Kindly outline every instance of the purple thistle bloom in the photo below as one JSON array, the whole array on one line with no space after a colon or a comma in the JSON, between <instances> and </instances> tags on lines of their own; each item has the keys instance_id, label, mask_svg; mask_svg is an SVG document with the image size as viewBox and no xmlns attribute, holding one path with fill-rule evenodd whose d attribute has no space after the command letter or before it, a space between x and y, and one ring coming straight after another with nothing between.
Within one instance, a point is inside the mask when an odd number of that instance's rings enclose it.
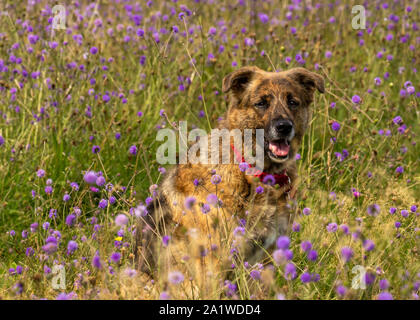
<instances>
[{"instance_id":1,"label":"purple thistle bloom","mask_svg":"<svg viewBox=\"0 0 420 320\"><path fill-rule=\"evenodd\" d=\"M262 186L258 186L256 189L256 193L258 194L262 194L264 192L264 188Z\"/></svg>"},{"instance_id":2,"label":"purple thistle bloom","mask_svg":"<svg viewBox=\"0 0 420 320\"><path fill-rule=\"evenodd\" d=\"M341 250L341 255L345 262L348 262L353 256L353 250L349 247L343 247Z\"/></svg>"},{"instance_id":3,"label":"purple thistle bloom","mask_svg":"<svg viewBox=\"0 0 420 320\"><path fill-rule=\"evenodd\" d=\"M115 219L115 224L122 227L123 226L127 225L128 223L128 217L124 214L119 214Z\"/></svg>"},{"instance_id":4,"label":"purple thistle bloom","mask_svg":"<svg viewBox=\"0 0 420 320\"><path fill-rule=\"evenodd\" d=\"M352 98L352 102L356 104L358 104L362 101L361 100L360 96L356 95L355 94Z\"/></svg>"},{"instance_id":5,"label":"purple thistle bloom","mask_svg":"<svg viewBox=\"0 0 420 320\"><path fill-rule=\"evenodd\" d=\"M327 229L327 231L331 233L332 232L336 232L338 227L336 223L331 223L326 227Z\"/></svg>"},{"instance_id":6,"label":"purple thistle bloom","mask_svg":"<svg viewBox=\"0 0 420 320\"><path fill-rule=\"evenodd\" d=\"M66 219L65 223L70 227L74 225L76 218L77 217L73 214L71 214L67 216Z\"/></svg>"},{"instance_id":7,"label":"purple thistle bloom","mask_svg":"<svg viewBox=\"0 0 420 320\"><path fill-rule=\"evenodd\" d=\"M376 216L380 213L380 206L376 204L372 204L367 207L367 211L368 215L373 216L377 217Z\"/></svg>"},{"instance_id":8,"label":"purple thistle bloom","mask_svg":"<svg viewBox=\"0 0 420 320\"><path fill-rule=\"evenodd\" d=\"M301 247L302 251L307 252L312 249L312 245L310 241L304 241L301 243Z\"/></svg>"},{"instance_id":9,"label":"purple thistle bloom","mask_svg":"<svg viewBox=\"0 0 420 320\"><path fill-rule=\"evenodd\" d=\"M312 261L316 261L318 256L317 251L315 250L310 250L307 255L308 260Z\"/></svg>"},{"instance_id":10,"label":"purple thistle bloom","mask_svg":"<svg viewBox=\"0 0 420 320\"><path fill-rule=\"evenodd\" d=\"M404 172L404 168L402 166L398 166L395 171L397 173L402 174Z\"/></svg>"},{"instance_id":11,"label":"purple thistle bloom","mask_svg":"<svg viewBox=\"0 0 420 320\"><path fill-rule=\"evenodd\" d=\"M196 198L194 197L187 197L184 202L184 205L187 210L192 210L193 207L196 202Z\"/></svg>"},{"instance_id":12,"label":"purple thistle bloom","mask_svg":"<svg viewBox=\"0 0 420 320\"><path fill-rule=\"evenodd\" d=\"M45 187L45 193L47 194L51 194L53 192L53 188L49 185Z\"/></svg>"},{"instance_id":13,"label":"purple thistle bloom","mask_svg":"<svg viewBox=\"0 0 420 320\"><path fill-rule=\"evenodd\" d=\"M66 194L63 196L63 201L67 202L68 201L70 200L70 195Z\"/></svg>"},{"instance_id":14,"label":"purple thistle bloom","mask_svg":"<svg viewBox=\"0 0 420 320\"><path fill-rule=\"evenodd\" d=\"M381 279L379 282L379 284L380 290L384 290L388 289L389 285L389 283L387 279Z\"/></svg>"},{"instance_id":15,"label":"purple thistle bloom","mask_svg":"<svg viewBox=\"0 0 420 320\"><path fill-rule=\"evenodd\" d=\"M341 127L339 123L334 121L331 126L333 131L338 131L340 128Z\"/></svg>"},{"instance_id":16,"label":"purple thistle bloom","mask_svg":"<svg viewBox=\"0 0 420 320\"><path fill-rule=\"evenodd\" d=\"M395 226L397 229L401 226L401 222L397 221L396 223L395 221Z\"/></svg>"},{"instance_id":17,"label":"purple thistle bloom","mask_svg":"<svg viewBox=\"0 0 420 320\"><path fill-rule=\"evenodd\" d=\"M45 175L45 171L43 169L39 169L36 173L36 175L40 178L44 177Z\"/></svg>"},{"instance_id":18,"label":"purple thistle bloom","mask_svg":"<svg viewBox=\"0 0 420 320\"><path fill-rule=\"evenodd\" d=\"M93 55L95 55L98 51L99 50L95 47L91 47L90 49L90 53Z\"/></svg>"},{"instance_id":19,"label":"purple thistle bloom","mask_svg":"<svg viewBox=\"0 0 420 320\"><path fill-rule=\"evenodd\" d=\"M214 207L216 207L218 203L218 196L217 198L216 194L209 194L206 199L207 203L213 206Z\"/></svg>"},{"instance_id":20,"label":"purple thistle bloom","mask_svg":"<svg viewBox=\"0 0 420 320\"><path fill-rule=\"evenodd\" d=\"M168 274L168 280L173 284L179 284L183 282L184 280L184 276L181 272L177 271L173 271Z\"/></svg>"},{"instance_id":21,"label":"purple thistle bloom","mask_svg":"<svg viewBox=\"0 0 420 320\"><path fill-rule=\"evenodd\" d=\"M220 175L215 174L213 175L212 175L211 179L211 183L215 185L219 184L220 183L222 179L221 179Z\"/></svg>"},{"instance_id":22,"label":"purple thistle bloom","mask_svg":"<svg viewBox=\"0 0 420 320\"><path fill-rule=\"evenodd\" d=\"M119 262L121 258L121 254L119 252L115 252L111 254L110 260L115 263L118 263Z\"/></svg>"},{"instance_id":23,"label":"purple thistle bloom","mask_svg":"<svg viewBox=\"0 0 420 320\"><path fill-rule=\"evenodd\" d=\"M170 242L171 237L167 235L166 235L162 237L162 242L164 247L167 247L169 244L169 240Z\"/></svg>"},{"instance_id":24,"label":"purple thistle bloom","mask_svg":"<svg viewBox=\"0 0 420 320\"><path fill-rule=\"evenodd\" d=\"M277 239L276 244L278 249L282 249L284 250L288 249L290 245L290 241L289 237L285 236L281 236Z\"/></svg>"},{"instance_id":25,"label":"purple thistle bloom","mask_svg":"<svg viewBox=\"0 0 420 320\"><path fill-rule=\"evenodd\" d=\"M92 260L92 266L97 269L102 269L102 263L100 258L98 254L99 253L96 253Z\"/></svg>"},{"instance_id":26,"label":"purple thistle bloom","mask_svg":"<svg viewBox=\"0 0 420 320\"><path fill-rule=\"evenodd\" d=\"M380 293L379 292L379 296L378 294L377 300L393 300L393 297L391 293L385 291Z\"/></svg>"},{"instance_id":27,"label":"purple thistle bloom","mask_svg":"<svg viewBox=\"0 0 420 320\"><path fill-rule=\"evenodd\" d=\"M57 251L57 244L53 243L54 242L50 242L48 243L47 243L43 246L42 247L43 251L49 255L50 255Z\"/></svg>"},{"instance_id":28,"label":"purple thistle bloom","mask_svg":"<svg viewBox=\"0 0 420 320\"><path fill-rule=\"evenodd\" d=\"M134 145L132 145L129 149L129 153L132 155L136 155L137 153L137 147Z\"/></svg>"},{"instance_id":29,"label":"purple thistle bloom","mask_svg":"<svg viewBox=\"0 0 420 320\"><path fill-rule=\"evenodd\" d=\"M255 280L260 280L261 278L261 272L258 270L252 270L250 273L251 278Z\"/></svg>"},{"instance_id":30,"label":"purple thistle bloom","mask_svg":"<svg viewBox=\"0 0 420 320\"><path fill-rule=\"evenodd\" d=\"M98 205L99 208L104 209L108 206L108 201L105 199L101 199Z\"/></svg>"},{"instance_id":31,"label":"purple thistle bloom","mask_svg":"<svg viewBox=\"0 0 420 320\"><path fill-rule=\"evenodd\" d=\"M409 214L408 210L405 210L405 209L401 211L401 215L405 218L406 218L410 215Z\"/></svg>"},{"instance_id":32,"label":"purple thistle bloom","mask_svg":"<svg viewBox=\"0 0 420 320\"><path fill-rule=\"evenodd\" d=\"M296 270L296 268L294 264L293 263L289 263L285 266L284 275L285 279L287 280L291 280L295 279L297 275Z\"/></svg>"},{"instance_id":33,"label":"purple thistle bloom","mask_svg":"<svg viewBox=\"0 0 420 320\"><path fill-rule=\"evenodd\" d=\"M78 245L77 242L76 242L72 240L71 239L68 243L67 248L67 253L70 254L71 254L78 249Z\"/></svg>"},{"instance_id":34,"label":"purple thistle bloom","mask_svg":"<svg viewBox=\"0 0 420 320\"><path fill-rule=\"evenodd\" d=\"M202 205L201 210L203 214L207 214L211 209L209 204L206 203Z\"/></svg>"},{"instance_id":35,"label":"purple thistle bloom","mask_svg":"<svg viewBox=\"0 0 420 320\"><path fill-rule=\"evenodd\" d=\"M93 171L89 171L85 173L84 177L84 181L89 184L94 184L96 182L97 178L97 174Z\"/></svg>"},{"instance_id":36,"label":"purple thistle bloom","mask_svg":"<svg viewBox=\"0 0 420 320\"><path fill-rule=\"evenodd\" d=\"M391 215L396 214L394 213L398 210L394 207L391 207L389 211L389 212Z\"/></svg>"},{"instance_id":37,"label":"purple thistle bloom","mask_svg":"<svg viewBox=\"0 0 420 320\"><path fill-rule=\"evenodd\" d=\"M311 209L307 207L306 206L303 210L303 214L307 216L311 214Z\"/></svg>"},{"instance_id":38,"label":"purple thistle bloom","mask_svg":"<svg viewBox=\"0 0 420 320\"><path fill-rule=\"evenodd\" d=\"M372 251L375 247L375 245L373 241L368 239L364 241L363 245L366 251Z\"/></svg>"},{"instance_id":39,"label":"purple thistle bloom","mask_svg":"<svg viewBox=\"0 0 420 320\"><path fill-rule=\"evenodd\" d=\"M304 283L309 283L311 281L312 277L310 273L306 272L302 274L300 278L301 282Z\"/></svg>"},{"instance_id":40,"label":"purple thistle bloom","mask_svg":"<svg viewBox=\"0 0 420 320\"><path fill-rule=\"evenodd\" d=\"M341 285L339 285L338 287L337 285L336 291L339 296L343 297L347 292L347 288L345 286Z\"/></svg>"}]
</instances>

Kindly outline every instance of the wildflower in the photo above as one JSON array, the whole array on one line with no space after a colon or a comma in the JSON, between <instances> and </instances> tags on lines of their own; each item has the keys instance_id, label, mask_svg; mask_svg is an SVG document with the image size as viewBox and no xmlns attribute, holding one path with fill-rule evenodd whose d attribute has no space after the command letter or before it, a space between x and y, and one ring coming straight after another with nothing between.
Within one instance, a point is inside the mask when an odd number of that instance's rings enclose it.
<instances>
[{"instance_id":1,"label":"wildflower","mask_svg":"<svg viewBox=\"0 0 420 320\"><path fill-rule=\"evenodd\" d=\"M388 289L389 285L389 283L387 279L381 279L379 282L379 284L380 290L384 290Z\"/></svg>"},{"instance_id":2,"label":"wildflower","mask_svg":"<svg viewBox=\"0 0 420 320\"><path fill-rule=\"evenodd\" d=\"M166 235L162 237L162 243L164 247L167 247L169 244L169 240L170 242L171 237L167 235Z\"/></svg>"},{"instance_id":3,"label":"wildflower","mask_svg":"<svg viewBox=\"0 0 420 320\"><path fill-rule=\"evenodd\" d=\"M102 175L98 177L97 178L95 182L97 186L103 186L106 182L105 178Z\"/></svg>"},{"instance_id":4,"label":"wildflower","mask_svg":"<svg viewBox=\"0 0 420 320\"><path fill-rule=\"evenodd\" d=\"M377 297L377 300L393 300L393 295L388 292L385 291L380 293L379 294Z\"/></svg>"},{"instance_id":5,"label":"wildflower","mask_svg":"<svg viewBox=\"0 0 420 320\"><path fill-rule=\"evenodd\" d=\"M290 239L286 236L281 236L277 239L276 246L277 244L277 248L282 249L284 250L289 248L290 243Z\"/></svg>"},{"instance_id":6,"label":"wildflower","mask_svg":"<svg viewBox=\"0 0 420 320\"><path fill-rule=\"evenodd\" d=\"M336 292L337 294L342 297L347 293L347 288L345 286L341 285L339 285L338 287L337 285Z\"/></svg>"},{"instance_id":7,"label":"wildflower","mask_svg":"<svg viewBox=\"0 0 420 320\"><path fill-rule=\"evenodd\" d=\"M363 245L366 251L372 251L375 247L375 245L373 241L368 239L364 241Z\"/></svg>"},{"instance_id":8,"label":"wildflower","mask_svg":"<svg viewBox=\"0 0 420 320\"><path fill-rule=\"evenodd\" d=\"M376 204L372 204L367 207L367 211L368 215L373 216L377 216L380 212L380 206Z\"/></svg>"},{"instance_id":9,"label":"wildflower","mask_svg":"<svg viewBox=\"0 0 420 320\"><path fill-rule=\"evenodd\" d=\"M179 284L183 282L184 280L184 276L181 272L177 271L171 271L173 272L169 272L168 277L169 282L171 282L173 284Z\"/></svg>"},{"instance_id":10,"label":"wildflower","mask_svg":"<svg viewBox=\"0 0 420 320\"><path fill-rule=\"evenodd\" d=\"M138 150L137 151L137 147L135 145L132 145L131 147L130 145L129 152L131 155L136 155Z\"/></svg>"},{"instance_id":11,"label":"wildflower","mask_svg":"<svg viewBox=\"0 0 420 320\"><path fill-rule=\"evenodd\" d=\"M316 261L318 256L318 254L316 250L310 250L307 255L308 260L312 261Z\"/></svg>"},{"instance_id":12,"label":"wildflower","mask_svg":"<svg viewBox=\"0 0 420 320\"><path fill-rule=\"evenodd\" d=\"M97 254L99 253L96 253L92 260L92 266L97 269L102 269L102 263L99 255Z\"/></svg>"},{"instance_id":13,"label":"wildflower","mask_svg":"<svg viewBox=\"0 0 420 320\"><path fill-rule=\"evenodd\" d=\"M184 202L184 205L187 210L192 210L194 206L194 205L196 202L196 198L192 197L187 197Z\"/></svg>"},{"instance_id":14,"label":"wildflower","mask_svg":"<svg viewBox=\"0 0 420 320\"><path fill-rule=\"evenodd\" d=\"M306 283L310 282L312 277L311 277L310 273L306 272L302 274L300 278L300 279L302 283Z\"/></svg>"},{"instance_id":15,"label":"wildflower","mask_svg":"<svg viewBox=\"0 0 420 320\"><path fill-rule=\"evenodd\" d=\"M310 241L304 241L301 243L301 247L302 251L307 252L312 249L312 245Z\"/></svg>"},{"instance_id":16,"label":"wildflower","mask_svg":"<svg viewBox=\"0 0 420 320\"><path fill-rule=\"evenodd\" d=\"M99 208L101 209L105 209L108 205L108 201L105 199L101 199L98 205Z\"/></svg>"},{"instance_id":17,"label":"wildflower","mask_svg":"<svg viewBox=\"0 0 420 320\"><path fill-rule=\"evenodd\" d=\"M293 263L289 263L285 266L284 275L285 279L287 280L291 280L295 279L297 275L296 270L296 268L294 264Z\"/></svg>"},{"instance_id":18,"label":"wildflower","mask_svg":"<svg viewBox=\"0 0 420 320\"><path fill-rule=\"evenodd\" d=\"M78 243L72 240L68 242L67 249L67 253L70 254L71 254L78 249Z\"/></svg>"},{"instance_id":19,"label":"wildflower","mask_svg":"<svg viewBox=\"0 0 420 320\"><path fill-rule=\"evenodd\" d=\"M119 214L115 219L115 223L117 226L121 226L121 227L126 225L128 222L128 217L124 214Z\"/></svg>"},{"instance_id":20,"label":"wildflower","mask_svg":"<svg viewBox=\"0 0 420 320\"><path fill-rule=\"evenodd\" d=\"M264 188L262 186L258 186L256 189L256 193L258 194L262 194L264 192Z\"/></svg>"},{"instance_id":21,"label":"wildflower","mask_svg":"<svg viewBox=\"0 0 420 320\"><path fill-rule=\"evenodd\" d=\"M303 214L307 216L311 214L311 209L307 207L305 207L302 212L303 212Z\"/></svg>"},{"instance_id":22,"label":"wildflower","mask_svg":"<svg viewBox=\"0 0 420 320\"><path fill-rule=\"evenodd\" d=\"M96 154L100 152L100 147L96 145L95 144L92 148L92 153Z\"/></svg>"},{"instance_id":23,"label":"wildflower","mask_svg":"<svg viewBox=\"0 0 420 320\"><path fill-rule=\"evenodd\" d=\"M115 252L111 254L110 260L115 263L118 263L120 261L121 255L119 252Z\"/></svg>"},{"instance_id":24,"label":"wildflower","mask_svg":"<svg viewBox=\"0 0 420 320\"><path fill-rule=\"evenodd\" d=\"M212 175L211 179L211 183L215 185L219 184L221 182L221 178L220 175L215 174L213 175Z\"/></svg>"},{"instance_id":25,"label":"wildflower","mask_svg":"<svg viewBox=\"0 0 420 320\"><path fill-rule=\"evenodd\" d=\"M96 182L97 178L97 174L93 171L89 171L85 173L84 177L84 181L89 184L94 184Z\"/></svg>"},{"instance_id":26,"label":"wildflower","mask_svg":"<svg viewBox=\"0 0 420 320\"><path fill-rule=\"evenodd\" d=\"M251 278L255 280L260 280L261 278L261 272L258 270L252 270L250 273Z\"/></svg>"},{"instance_id":27,"label":"wildflower","mask_svg":"<svg viewBox=\"0 0 420 320\"><path fill-rule=\"evenodd\" d=\"M341 250L341 255L345 262L348 262L353 256L353 250L349 247L343 247Z\"/></svg>"},{"instance_id":28,"label":"wildflower","mask_svg":"<svg viewBox=\"0 0 420 320\"><path fill-rule=\"evenodd\" d=\"M352 97L352 101L353 103L358 104L362 101L361 100L360 96L356 95L355 95L353 96Z\"/></svg>"},{"instance_id":29,"label":"wildflower","mask_svg":"<svg viewBox=\"0 0 420 320\"><path fill-rule=\"evenodd\" d=\"M329 232L336 232L338 227L336 223L330 223L329 225L328 223L327 230Z\"/></svg>"},{"instance_id":30,"label":"wildflower","mask_svg":"<svg viewBox=\"0 0 420 320\"><path fill-rule=\"evenodd\" d=\"M65 223L70 227L74 225L76 218L77 217L73 214L71 214L67 216L66 219Z\"/></svg>"},{"instance_id":31,"label":"wildflower","mask_svg":"<svg viewBox=\"0 0 420 320\"><path fill-rule=\"evenodd\" d=\"M409 214L408 210L405 210L405 209L401 211L401 215L405 218L406 218L410 215Z\"/></svg>"}]
</instances>

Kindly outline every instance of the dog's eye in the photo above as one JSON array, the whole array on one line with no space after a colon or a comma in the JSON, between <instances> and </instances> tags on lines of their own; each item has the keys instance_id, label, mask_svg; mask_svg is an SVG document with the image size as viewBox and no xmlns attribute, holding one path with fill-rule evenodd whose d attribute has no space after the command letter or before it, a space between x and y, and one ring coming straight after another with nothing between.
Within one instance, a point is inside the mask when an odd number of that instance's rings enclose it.
<instances>
[{"instance_id":1,"label":"dog's eye","mask_svg":"<svg viewBox=\"0 0 420 320\"><path fill-rule=\"evenodd\" d=\"M288 96L287 99L288 106L291 108L297 108L295 107L299 106L299 102L295 100L292 96Z\"/></svg>"},{"instance_id":2,"label":"dog's eye","mask_svg":"<svg viewBox=\"0 0 420 320\"><path fill-rule=\"evenodd\" d=\"M268 102L266 100L262 100L254 105L256 106L254 107L261 109L267 109L268 107Z\"/></svg>"}]
</instances>

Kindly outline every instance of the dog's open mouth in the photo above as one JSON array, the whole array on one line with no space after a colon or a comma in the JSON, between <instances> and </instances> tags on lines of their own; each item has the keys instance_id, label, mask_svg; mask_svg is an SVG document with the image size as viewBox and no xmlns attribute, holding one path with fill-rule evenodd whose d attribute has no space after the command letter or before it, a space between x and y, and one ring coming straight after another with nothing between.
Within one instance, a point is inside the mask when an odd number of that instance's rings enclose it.
<instances>
[{"instance_id":1,"label":"dog's open mouth","mask_svg":"<svg viewBox=\"0 0 420 320\"><path fill-rule=\"evenodd\" d=\"M268 147L268 154L271 159L277 162L281 162L287 160L289 156L290 146L290 142L286 139L280 139L278 140L274 140L269 142Z\"/></svg>"}]
</instances>

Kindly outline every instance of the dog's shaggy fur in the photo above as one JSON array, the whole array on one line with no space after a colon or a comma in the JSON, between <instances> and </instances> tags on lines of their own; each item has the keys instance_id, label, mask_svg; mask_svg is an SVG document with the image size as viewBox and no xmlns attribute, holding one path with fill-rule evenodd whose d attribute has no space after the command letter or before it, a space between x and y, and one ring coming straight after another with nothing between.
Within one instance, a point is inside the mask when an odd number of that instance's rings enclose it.
<instances>
[{"instance_id":1,"label":"dog's shaggy fur","mask_svg":"<svg viewBox=\"0 0 420 320\"><path fill-rule=\"evenodd\" d=\"M198 164L180 164L168 171L164 180L156 192L155 202L148 206L148 214L140 218L137 229L137 244L136 259L140 269L152 274L159 269L167 270L185 268L189 276L203 283L203 277L213 274L219 274L228 266L229 256L233 254L241 254L242 259L252 264L265 257L265 252L271 252L279 235L286 234L292 221L288 203L290 195L295 193L297 174L295 156L311 118L310 106L315 91L324 92L324 81L322 77L303 68L296 68L281 72L266 72L256 67L244 67L226 76L223 81L223 92L229 94L229 108L225 119L219 123L219 128L234 129L264 129L264 172L271 174L280 174L285 172L290 179L290 184L275 186L262 183L259 179L244 173L234 161L233 151L231 157L231 164L208 165ZM200 207L207 202L206 197L212 193L217 195L219 202L218 208L212 208L206 215L201 212ZM186 197L194 197L196 201L192 208L186 209L184 204ZM162 238L168 234L171 238L169 248L162 248ZM221 177L221 181L218 185L211 183L211 177L215 173ZM240 243L235 234L246 234L246 240ZM263 193L256 193L257 186L265 188ZM245 230L236 228L242 225L246 221ZM194 185L195 178L200 182Z\"/></svg>"}]
</instances>

